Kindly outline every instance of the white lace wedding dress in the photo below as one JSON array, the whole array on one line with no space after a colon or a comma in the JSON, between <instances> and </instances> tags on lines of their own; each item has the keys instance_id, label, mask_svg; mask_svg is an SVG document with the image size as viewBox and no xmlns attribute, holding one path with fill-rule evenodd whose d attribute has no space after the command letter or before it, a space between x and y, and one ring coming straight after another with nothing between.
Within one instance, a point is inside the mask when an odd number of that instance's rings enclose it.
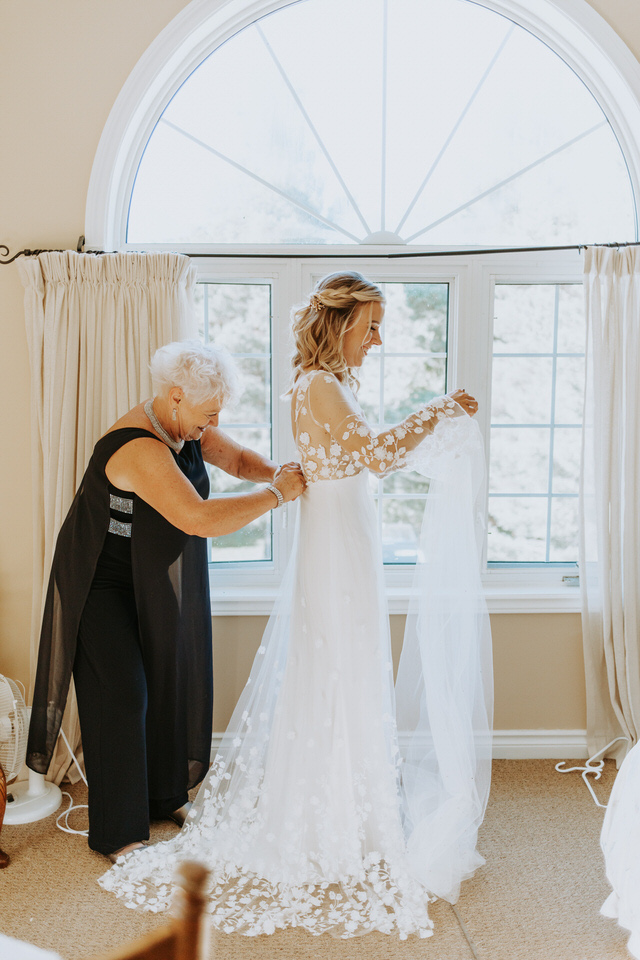
<instances>
[{"instance_id":1,"label":"white lace wedding dress","mask_svg":"<svg viewBox=\"0 0 640 960\"><path fill-rule=\"evenodd\" d=\"M627 754L618 772L612 789L603 822L600 843L604 855L606 875L613 890L602 906L600 912L606 917L617 919L618 924L630 932L627 948L632 957L640 960L640 743L636 743Z\"/></svg>"},{"instance_id":2,"label":"white lace wedding dress","mask_svg":"<svg viewBox=\"0 0 640 960\"><path fill-rule=\"evenodd\" d=\"M208 910L213 924L223 931L257 936L288 925L345 938L372 930L425 937L433 933L427 903L434 895L456 900L460 883L483 861L474 847L489 788L490 657L487 618L480 591L472 506L478 489L468 466L483 461L476 425L447 397L435 400L397 426L376 435L371 432L350 389L323 371L312 371L298 380L293 399L294 432L309 487L299 502L294 548L280 595L245 687L216 757L183 830L174 839L122 857L99 881L131 906L157 911L168 906L176 864L183 859L198 859L211 869ZM433 486L443 488L432 500L430 528L449 558L425 556L420 566L417 605L410 613L399 676L400 753L381 551L367 469L383 474L419 460L426 449Z\"/></svg>"}]
</instances>

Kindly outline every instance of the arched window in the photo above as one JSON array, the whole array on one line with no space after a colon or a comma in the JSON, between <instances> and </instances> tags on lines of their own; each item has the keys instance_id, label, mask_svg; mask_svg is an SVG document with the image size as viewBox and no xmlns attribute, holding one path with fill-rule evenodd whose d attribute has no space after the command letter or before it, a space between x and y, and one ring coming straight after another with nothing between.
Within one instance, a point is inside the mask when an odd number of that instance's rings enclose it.
<instances>
[{"instance_id":1,"label":"arched window","mask_svg":"<svg viewBox=\"0 0 640 960\"><path fill-rule=\"evenodd\" d=\"M635 206L629 174L615 133L592 93L569 66L541 40L503 16L474 3L445 0L309 0L288 5L251 23L216 49L197 67L167 104L145 147L131 197L127 233L129 242L310 243L559 244L630 239L635 236Z\"/></svg>"},{"instance_id":2,"label":"arched window","mask_svg":"<svg viewBox=\"0 0 640 960\"><path fill-rule=\"evenodd\" d=\"M277 399L286 386L288 310L323 273L349 265L384 283L388 302L386 343L363 372L361 400L373 422L393 422L423 398L463 384L478 395L490 451L486 558L490 568L519 570L518 576L560 578L577 558L577 487L583 366L580 257L576 252L482 254L482 248L636 241L640 146L632 136L640 127L640 79L637 62L588 4L573 3L571 15L547 0L455 0L306 0L253 3L192 3L167 29L134 71L106 126L92 175L87 212L87 239L92 246L181 249L201 255L198 306L202 337L223 340L238 357L247 385L245 401L226 426L235 436L282 459L291 455L287 407ZM405 568L415 555L415 527L426 488L417 478L401 475L373 483L391 582L401 591ZM251 571L265 585L277 576L289 533L262 520L238 536L212 545L212 560ZM408 255L459 247L478 248L475 256L423 258ZM543 609L567 609L566 595ZM232 489L216 477L219 492Z\"/></svg>"}]
</instances>

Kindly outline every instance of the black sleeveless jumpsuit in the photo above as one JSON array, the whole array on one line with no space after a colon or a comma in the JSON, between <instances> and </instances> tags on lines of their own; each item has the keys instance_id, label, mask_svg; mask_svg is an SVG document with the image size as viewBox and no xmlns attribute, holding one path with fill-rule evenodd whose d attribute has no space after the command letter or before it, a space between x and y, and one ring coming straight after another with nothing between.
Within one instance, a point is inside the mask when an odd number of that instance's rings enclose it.
<instances>
[{"instance_id":1,"label":"black sleeveless jumpsuit","mask_svg":"<svg viewBox=\"0 0 640 960\"><path fill-rule=\"evenodd\" d=\"M148 836L150 818L165 816L186 801L188 789L201 781L209 765L212 724L212 647L206 540L181 532L136 495L110 487L104 471L108 459L127 441L156 435L138 428L123 428L108 433L98 441L80 487L58 537L44 613L27 754L27 765L44 774L48 768L63 714L72 670L75 682L89 791L89 847L105 854ZM198 441L189 441L173 459L203 499L209 495L209 481Z\"/></svg>"}]
</instances>

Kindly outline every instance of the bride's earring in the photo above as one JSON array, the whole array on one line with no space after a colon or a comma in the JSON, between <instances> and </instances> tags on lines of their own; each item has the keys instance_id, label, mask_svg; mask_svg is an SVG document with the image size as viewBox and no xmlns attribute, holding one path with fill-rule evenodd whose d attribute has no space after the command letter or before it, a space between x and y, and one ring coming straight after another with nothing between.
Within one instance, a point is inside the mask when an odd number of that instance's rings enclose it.
<instances>
[{"instance_id":1,"label":"bride's earring","mask_svg":"<svg viewBox=\"0 0 640 960\"><path fill-rule=\"evenodd\" d=\"M173 408L172 416L172 420L174 420L174 422L177 418L177 408Z\"/></svg>"}]
</instances>

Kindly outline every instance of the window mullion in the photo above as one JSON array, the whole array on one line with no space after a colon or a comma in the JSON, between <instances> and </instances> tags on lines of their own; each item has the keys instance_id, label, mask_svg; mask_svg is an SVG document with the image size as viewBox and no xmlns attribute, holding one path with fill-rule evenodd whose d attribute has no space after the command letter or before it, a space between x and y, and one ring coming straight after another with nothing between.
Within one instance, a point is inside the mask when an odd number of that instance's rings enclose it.
<instances>
[{"instance_id":1,"label":"window mullion","mask_svg":"<svg viewBox=\"0 0 640 960\"><path fill-rule=\"evenodd\" d=\"M553 356L552 365L552 385L550 409L550 430L548 484L548 503L546 547L546 561L550 562L551 532L553 501L553 479L556 409L557 363L558 330L559 310L559 300L560 286L555 285L554 308Z\"/></svg>"}]
</instances>

